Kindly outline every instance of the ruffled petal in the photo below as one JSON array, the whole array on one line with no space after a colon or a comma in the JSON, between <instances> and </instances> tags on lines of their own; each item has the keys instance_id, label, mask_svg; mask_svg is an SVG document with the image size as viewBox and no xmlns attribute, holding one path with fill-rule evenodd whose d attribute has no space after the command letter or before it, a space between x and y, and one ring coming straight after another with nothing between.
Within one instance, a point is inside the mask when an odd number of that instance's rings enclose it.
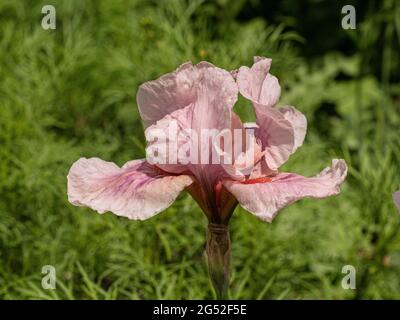
<instances>
[{"instance_id":1,"label":"ruffled petal","mask_svg":"<svg viewBox=\"0 0 400 320\"><path fill-rule=\"evenodd\" d=\"M110 211L119 216L123 216L130 219L143 220L151 217L170 206L182 190L193 182L191 177L185 175L175 176L167 175L162 171L142 160L136 160L128 162L121 168L111 162L107 162L97 158L81 158L72 165L68 175L68 198L71 203L77 206L85 206L95 210L100 213Z\"/></svg>"},{"instance_id":2,"label":"ruffled petal","mask_svg":"<svg viewBox=\"0 0 400 320\"><path fill-rule=\"evenodd\" d=\"M340 186L343 182L347 174L347 166L344 160L333 159L331 167L325 168L319 175L309 178L290 173L282 173L275 176L257 179L244 183L229 181L224 182L225 187L235 196L241 206L264 221L271 222L279 210L286 206L296 201L306 197L317 198L323 198L340 193Z\"/></svg>"},{"instance_id":3,"label":"ruffled petal","mask_svg":"<svg viewBox=\"0 0 400 320\"><path fill-rule=\"evenodd\" d=\"M200 110L194 110L200 117L194 115L199 124L204 124L204 120L214 120L209 123L207 128L212 127L221 119L226 115L228 122L230 118L229 113L237 99L238 90L234 79L230 73L207 62L201 62L194 66L189 62L182 65L175 71L162 76L156 80L144 83L139 88L137 96L137 102L140 114L143 120L149 125L153 124L170 114L176 110L184 108L190 105L195 105ZM219 112L223 113L218 117L214 116ZM228 106L228 110L224 107Z\"/></svg>"},{"instance_id":4,"label":"ruffled petal","mask_svg":"<svg viewBox=\"0 0 400 320\"><path fill-rule=\"evenodd\" d=\"M394 194L393 192L393 198L394 202L400 212L400 189L398 192L397 190Z\"/></svg>"},{"instance_id":5,"label":"ruffled petal","mask_svg":"<svg viewBox=\"0 0 400 320\"><path fill-rule=\"evenodd\" d=\"M293 106L286 106L278 109L283 115L286 120L290 122L293 128L294 132L294 144L292 152L293 154L303 143L306 135L307 129L307 120L305 116Z\"/></svg>"},{"instance_id":6,"label":"ruffled petal","mask_svg":"<svg viewBox=\"0 0 400 320\"><path fill-rule=\"evenodd\" d=\"M288 160L293 151L295 144L295 135L293 126L278 109L268 107L258 113L257 122L259 129L257 136L261 141L266 163L271 170L275 170Z\"/></svg>"},{"instance_id":7,"label":"ruffled petal","mask_svg":"<svg viewBox=\"0 0 400 320\"><path fill-rule=\"evenodd\" d=\"M227 175L222 165L224 159L230 160L232 149L228 150L223 146L218 145L224 132L230 134L231 130L231 125L232 109L237 100L238 92L237 86L231 74L225 70L216 67L209 63L201 62L196 66L198 70L197 97L193 107L193 114L191 128L199 135L199 164L190 166L190 170L200 183L207 189L206 193L211 194L216 181Z\"/></svg>"},{"instance_id":8,"label":"ruffled petal","mask_svg":"<svg viewBox=\"0 0 400 320\"><path fill-rule=\"evenodd\" d=\"M268 166L265 161L263 161L261 160L255 164L253 169L248 179L252 180L270 176L275 176L278 172L278 170L273 170L270 168Z\"/></svg>"},{"instance_id":9,"label":"ruffled petal","mask_svg":"<svg viewBox=\"0 0 400 320\"><path fill-rule=\"evenodd\" d=\"M197 80L197 71L190 61L183 64L173 72L166 74L155 80L144 83L139 87L137 95L137 103L140 114L144 122L149 125L153 124L167 115L178 109L184 108L195 101L197 92L196 84Z\"/></svg>"},{"instance_id":10,"label":"ruffled petal","mask_svg":"<svg viewBox=\"0 0 400 320\"><path fill-rule=\"evenodd\" d=\"M268 166L271 170L275 170L281 166L301 143L304 138L300 131L303 126L299 129L298 139L294 136L297 129L297 122L294 120L301 121L298 113L291 114L293 110L286 108L281 110L274 108L280 98L281 89L277 78L271 75L269 72L271 65L271 59L260 57L255 57L253 66L250 68L244 66L240 68L236 78L238 84L239 92L253 103L257 117L258 133L258 137L261 141L263 149L265 152L265 160Z\"/></svg>"},{"instance_id":11,"label":"ruffled petal","mask_svg":"<svg viewBox=\"0 0 400 320\"><path fill-rule=\"evenodd\" d=\"M202 62L194 66L195 77L195 81L193 85L196 91L195 98L188 106L175 110L168 114L146 129L146 138L150 143L148 149L155 147L161 142L165 144L165 137L167 136L166 146L160 155L167 159L163 168L169 171L168 166L183 163L179 156L179 151L184 150L180 147L189 147L185 144L192 138L192 143L189 144L191 151L197 159L197 164L211 164L213 152L219 148L213 149L217 140L213 134L220 135L225 131L231 131L231 126L232 108L236 101L238 92L235 81L229 73L206 62ZM176 158L171 158L165 155L169 155L173 154ZM192 167L195 171L198 167Z\"/></svg>"},{"instance_id":12,"label":"ruffled petal","mask_svg":"<svg viewBox=\"0 0 400 320\"><path fill-rule=\"evenodd\" d=\"M231 127L233 139L232 144L232 163L222 165L231 178L235 180L242 180L253 171L256 163L261 160L263 154L260 146L257 141L255 134L259 127L254 123L243 123L238 115L232 112L232 116Z\"/></svg>"},{"instance_id":13,"label":"ruffled petal","mask_svg":"<svg viewBox=\"0 0 400 320\"><path fill-rule=\"evenodd\" d=\"M281 90L278 79L269 73L269 68L270 70L272 60L267 58L259 57L255 57L253 66L250 68L243 66L238 71L236 78L238 84L239 92L246 98L253 102L254 107L258 110L267 107L273 107L278 101L280 96Z\"/></svg>"},{"instance_id":14,"label":"ruffled petal","mask_svg":"<svg viewBox=\"0 0 400 320\"><path fill-rule=\"evenodd\" d=\"M201 62L196 65L197 75L196 90L197 94L196 99L194 102L192 128L200 132L201 129L215 129L222 130L231 128L231 117L232 109L238 98L238 91L237 86L231 74L225 70L218 68L207 62Z\"/></svg>"},{"instance_id":15,"label":"ruffled petal","mask_svg":"<svg viewBox=\"0 0 400 320\"><path fill-rule=\"evenodd\" d=\"M197 152L195 143L196 137L191 136L190 126L192 122L193 106L191 105L184 108L176 110L166 116L149 127L145 131L145 136L148 143L146 150L146 160L150 163L155 165L165 171L172 173L181 173L188 170L187 163L194 160L190 158L197 158Z\"/></svg>"}]
</instances>

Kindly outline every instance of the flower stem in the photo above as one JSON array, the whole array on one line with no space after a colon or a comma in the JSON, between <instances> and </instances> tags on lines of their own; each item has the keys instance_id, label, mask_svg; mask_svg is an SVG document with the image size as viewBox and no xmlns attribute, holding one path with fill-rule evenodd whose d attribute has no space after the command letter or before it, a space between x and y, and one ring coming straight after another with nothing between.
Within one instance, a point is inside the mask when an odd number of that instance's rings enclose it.
<instances>
[{"instance_id":1,"label":"flower stem","mask_svg":"<svg viewBox=\"0 0 400 320\"><path fill-rule=\"evenodd\" d=\"M207 252L209 275L217 296L217 299L227 299L227 296L229 284L229 273L231 249L231 244L228 225L209 223L208 228L206 251Z\"/></svg>"}]
</instances>

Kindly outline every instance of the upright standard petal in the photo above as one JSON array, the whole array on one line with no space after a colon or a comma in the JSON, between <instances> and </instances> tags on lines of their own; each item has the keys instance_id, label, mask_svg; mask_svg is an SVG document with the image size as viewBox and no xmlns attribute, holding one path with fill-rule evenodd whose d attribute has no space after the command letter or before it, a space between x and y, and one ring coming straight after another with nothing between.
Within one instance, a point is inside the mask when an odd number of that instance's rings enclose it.
<instances>
[{"instance_id":1,"label":"upright standard petal","mask_svg":"<svg viewBox=\"0 0 400 320\"><path fill-rule=\"evenodd\" d=\"M238 90L235 82L231 74L225 70L215 67L209 63L201 62L197 66L199 73L197 88L197 99L193 106L193 115L191 127L199 135L199 164L190 166L190 170L196 177L205 190L209 199L214 198L214 184L224 176L228 175L222 164L225 159L232 160L232 147L229 151L219 143L225 138L220 139L226 132L229 136L231 132L231 127L232 109L237 100Z\"/></svg>"},{"instance_id":2,"label":"upright standard petal","mask_svg":"<svg viewBox=\"0 0 400 320\"><path fill-rule=\"evenodd\" d=\"M231 128L231 119L232 109L238 98L238 89L233 77L230 73L207 62L201 62L195 66L198 73L196 86L197 96L193 108L193 113L192 128L200 132L201 129L213 129L222 130Z\"/></svg>"},{"instance_id":3,"label":"upright standard petal","mask_svg":"<svg viewBox=\"0 0 400 320\"><path fill-rule=\"evenodd\" d=\"M193 82L191 88L195 93L191 102L186 106L173 111L158 120L146 130L146 137L151 137L149 148L157 147L160 141L166 141L166 147L161 152L161 156L167 160L165 164L161 167L166 171L175 170L186 170L187 167L199 180L203 180L206 175L217 179L216 171L222 171L221 166L215 163L216 155L220 155L222 150L215 145L219 141L218 137L225 131L231 132L231 125L232 109L237 99L238 91L235 81L230 73L222 69L218 68L207 62L201 62L192 68L192 78ZM195 164L182 163L179 152L186 146L190 139L191 134L198 139L191 139L197 144L189 143L191 153L195 154L197 159ZM171 158L165 154L171 155L171 150L179 151L175 161L171 164ZM177 133L173 137L169 136L165 139L167 133L174 131ZM157 134L153 135L150 133L158 133L163 139L158 139ZM170 130L173 126L176 130ZM160 157L160 151L156 154ZM182 158L186 158L186 152ZM203 168L207 165L207 171ZM179 166L179 164L183 164L186 166Z\"/></svg>"},{"instance_id":4,"label":"upright standard petal","mask_svg":"<svg viewBox=\"0 0 400 320\"><path fill-rule=\"evenodd\" d=\"M295 133L292 125L277 108L266 107L265 109L257 113L257 125L259 126L259 130L257 136L261 141L264 153L266 163L271 170L275 170L285 163L293 152L295 145Z\"/></svg>"},{"instance_id":5,"label":"upright standard petal","mask_svg":"<svg viewBox=\"0 0 400 320\"><path fill-rule=\"evenodd\" d=\"M137 103L140 114L144 122L149 125L153 124L167 115L178 109L184 108L192 103L196 98L197 90L196 92L197 71L190 61L178 67L176 71L166 74L155 80L144 83L139 88L137 95Z\"/></svg>"},{"instance_id":6,"label":"upright standard petal","mask_svg":"<svg viewBox=\"0 0 400 320\"><path fill-rule=\"evenodd\" d=\"M127 217L130 219L141 220L149 218L170 206L184 188L188 186L192 183L192 178L188 176L184 175L175 176L167 175L162 171L142 160L136 160L128 162L121 168L111 162L107 162L97 158L81 158L73 164L68 175L68 198L71 203L78 206L85 206L93 209L101 213L110 211L117 215Z\"/></svg>"},{"instance_id":7,"label":"upright standard petal","mask_svg":"<svg viewBox=\"0 0 400 320\"><path fill-rule=\"evenodd\" d=\"M255 134L259 127L254 123L243 123L238 115L232 112L231 124L232 138L232 147L230 151L232 154L232 162L228 164L223 164L224 169L233 180L242 180L254 170L254 165L262 158L263 154L260 146L257 141Z\"/></svg>"},{"instance_id":8,"label":"upright standard petal","mask_svg":"<svg viewBox=\"0 0 400 320\"><path fill-rule=\"evenodd\" d=\"M243 66L238 71L236 78L238 84L239 92L246 98L253 102L255 108L257 109L267 107L273 107L278 101L280 96L281 90L278 79L269 73L272 60L267 58L259 57L255 57L253 66L250 68Z\"/></svg>"},{"instance_id":9,"label":"upright standard petal","mask_svg":"<svg viewBox=\"0 0 400 320\"><path fill-rule=\"evenodd\" d=\"M289 114L289 110L284 109L280 111L274 108L280 96L281 91L279 83L277 78L268 73L271 65L271 59L260 57L255 57L253 66L250 68L244 66L240 68L236 79L238 84L239 92L246 98L252 102L256 113L259 137L265 152L265 160L268 166L271 170L275 170L286 161L296 148L295 128L292 122L293 117ZM301 139L301 135L299 135L299 142Z\"/></svg>"},{"instance_id":10,"label":"upright standard petal","mask_svg":"<svg viewBox=\"0 0 400 320\"><path fill-rule=\"evenodd\" d=\"M286 106L278 109L283 115L286 120L290 122L293 128L294 132L294 144L292 152L293 154L303 143L306 135L307 129L307 120L305 116L293 106Z\"/></svg>"},{"instance_id":11,"label":"upright standard petal","mask_svg":"<svg viewBox=\"0 0 400 320\"><path fill-rule=\"evenodd\" d=\"M344 160L340 160L334 159L331 166L323 170L319 175L309 178L290 173L282 173L275 176L258 179L244 183L230 181L226 181L224 185L236 198L241 206L264 221L271 222L279 210L286 206L296 201L306 197L317 198L323 198L340 193L340 186L343 182L347 174L347 166Z\"/></svg>"},{"instance_id":12,"label":"upright standard petal","mask_svg":"<svg viewBox=\"0 0 400 320\"><path fill-rule=\"evenodd\" d=\"M394 202L400 212L400 189L398 192L397 190L394 194L393 192L393 198Z\"/></svg>"},{"instance_id":13,"label":"upright standard petal","mask_svg":"<svg viewBox=\"0 0 400 320\"><path fill-rule=\"evenodd\" d=\"M231 104L230 109L237 100L237 87L233 77L230 73L207 62L201 62L193 67L192 62L187 62L179 67L176 71L166 74L155 80L144 83L139 88L137 96L137 102L140 114L145 123L150 125L170 114L176 110L195 104L202 106L200 113L208 112L207 108L211 110L214 115L219 111L224 111L223 107L227 104ZM230 117L224 112L220 118L224 115ZM222 102L222 107L218 104Z\"/></svg>"},{"instance_id":14,"label":"upright standard petal","mask_svg":"<svg viewBox=\"0 0 400 320\"><path fill-rule=\"evenodd\" d=\"M169 114L146 129L145 134L148 144L146 148L146 158L149 163L154 164L166 172L175 173L182 173L188 170L187 165L189 161L197 161L197 152L196 137L192 136L190 128L193 114L192 105L176 110Z\"/></svg>"}]
</instances>

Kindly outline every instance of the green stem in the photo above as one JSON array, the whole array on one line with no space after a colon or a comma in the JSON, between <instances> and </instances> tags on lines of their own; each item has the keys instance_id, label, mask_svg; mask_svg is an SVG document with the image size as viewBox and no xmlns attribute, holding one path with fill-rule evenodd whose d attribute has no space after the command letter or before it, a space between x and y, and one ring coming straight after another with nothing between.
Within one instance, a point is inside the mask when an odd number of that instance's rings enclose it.
<instances>
[{"instance_id":1,"label":"green stem","mask_svg":"<svg viewBox=\"0 0 400 320\"><path fill-rule=\"evenodd\" d=\"M227 299L227 296L229 284L229 273L231 249L231 244L230 240L229 229L227 225L210 223L208 226L207 243L206 250L208 262L209 275L217 296L217 299Z\"/></svg>"}]
</instances>

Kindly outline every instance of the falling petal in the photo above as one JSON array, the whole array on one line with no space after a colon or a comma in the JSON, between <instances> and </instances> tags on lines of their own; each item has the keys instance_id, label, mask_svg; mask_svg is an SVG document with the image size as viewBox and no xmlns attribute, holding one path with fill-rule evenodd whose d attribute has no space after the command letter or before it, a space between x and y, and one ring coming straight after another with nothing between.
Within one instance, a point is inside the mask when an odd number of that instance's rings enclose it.
<instances>
[{"instance_id":1,"label":"falling petal","mask_svg":"<svg viewBox=\"0 0 400 320\"><path fill-rule=\"evenodd\" d=\"M241 206L261 219L266 221L271 222L279 210L288 205L296 201L306 197L317 198L323 198L340 193L340 186L343 182L347 174L347 166L344 160L338 160L336 159L332 161L332 166L324 169L319 175L309 178L290 173L281 173L272 178L257 179L252 183L243 183L230 181L226 181L224 185L237 199Z\"/></svg>"},{"instance_id":2,"label":"falling petal","mask_svg":"<svg viewBox=\"0 0 400 320\"><path fill-rule=\"evenodd\" d=\"M71 203L78 206L85 206L102 213L110 211L119 216L122 216L137 220L143 220L151 217L170 206L182 190L193 182L191 177L185 175L175 176L167 175L162 171L142 160L135 160L127 163L121 168L111 162L107 162L97 158L81 158L73 164L68 175L68 198Z\"/></svg>"}]
</instances>

